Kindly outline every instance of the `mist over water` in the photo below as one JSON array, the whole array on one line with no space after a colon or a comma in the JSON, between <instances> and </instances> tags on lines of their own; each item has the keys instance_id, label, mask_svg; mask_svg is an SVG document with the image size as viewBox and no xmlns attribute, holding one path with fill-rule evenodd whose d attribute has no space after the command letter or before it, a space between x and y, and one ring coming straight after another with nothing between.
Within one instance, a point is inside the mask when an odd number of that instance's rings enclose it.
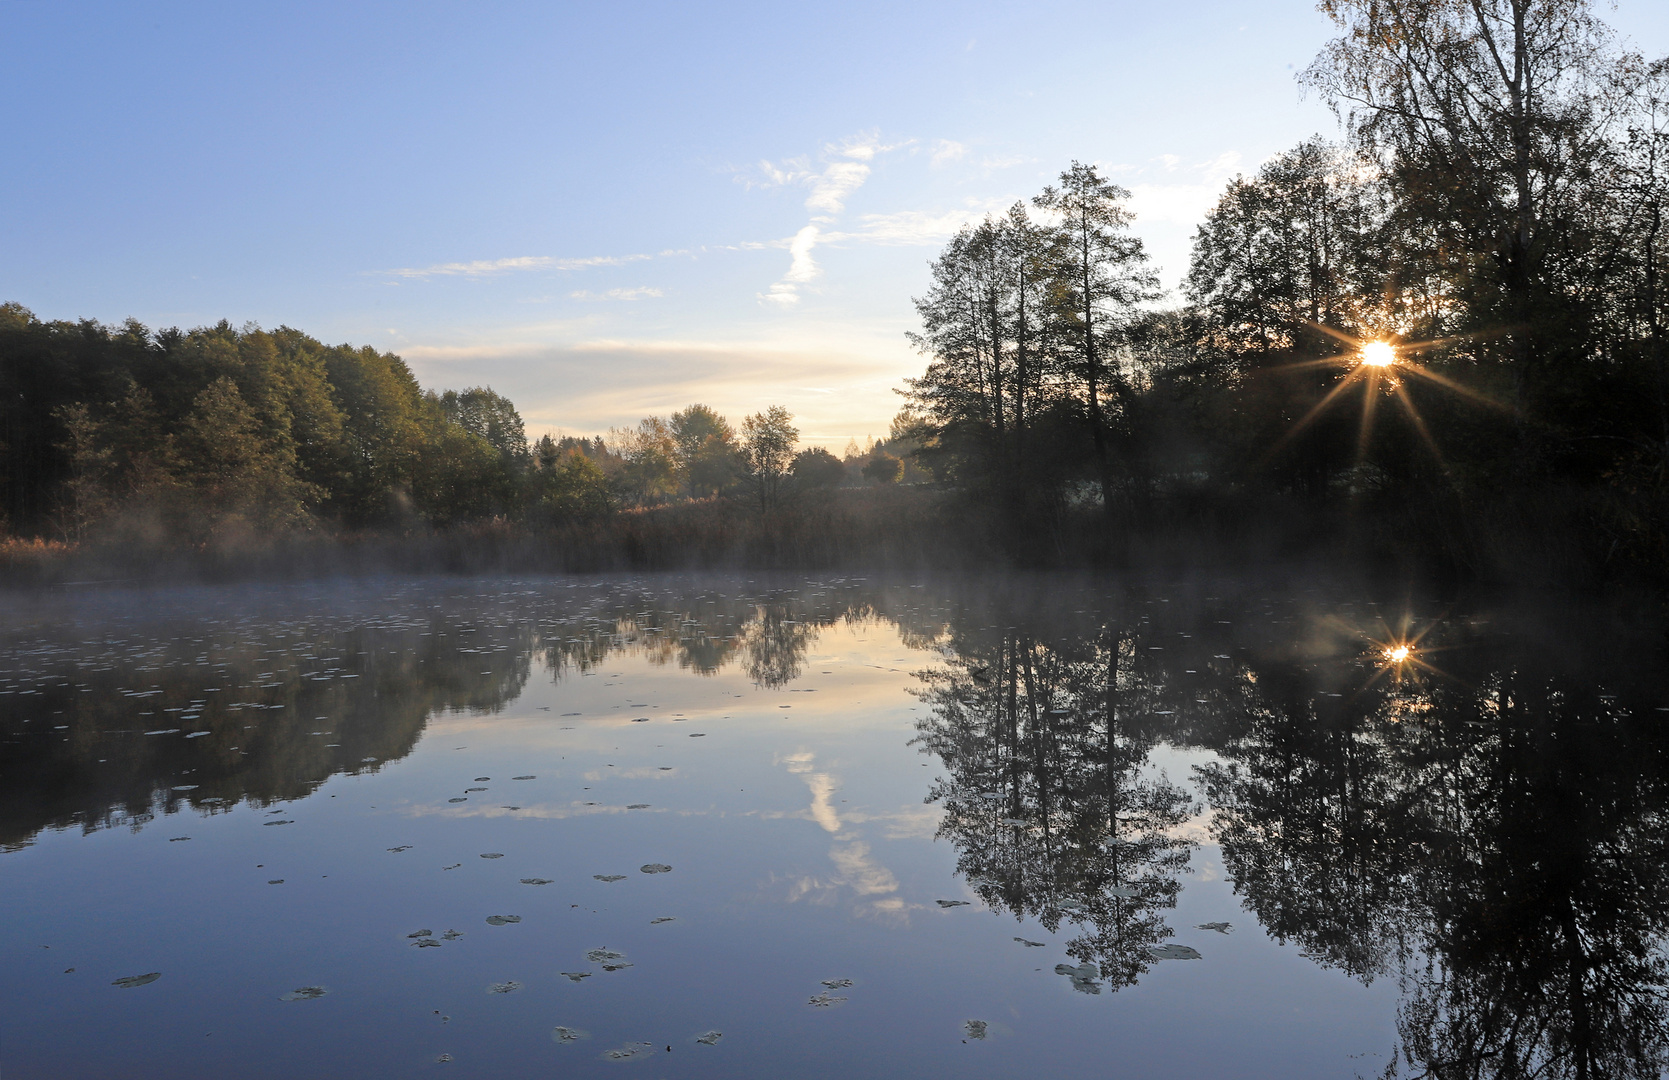
<instances>
[{"instance_id":1,"label":"mist over water","mask_svg":"<svg viewBox=\"0 0 1669 1080\"><path fill-rule=\"evenodd\" d=\"M7 1076L591 1075L656 1058L667 1076L1044 1075L1238 1076L1467 1075L1657 1075L1667 1055L1669 692L1661 627L1604 611L1411 595L1401 588L1213 581L1120 583L1058 574L968 579L756 575L386 581L7 598L0 652L0 882Z\"/></svg>"}]
</instances>

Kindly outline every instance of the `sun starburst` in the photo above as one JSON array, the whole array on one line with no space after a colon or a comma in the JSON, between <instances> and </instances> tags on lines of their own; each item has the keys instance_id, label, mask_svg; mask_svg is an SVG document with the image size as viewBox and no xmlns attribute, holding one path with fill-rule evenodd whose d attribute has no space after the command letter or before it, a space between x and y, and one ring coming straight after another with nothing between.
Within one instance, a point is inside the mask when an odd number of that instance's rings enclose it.
<instances>
[{"instance_id":1,"label":"sun starburst","mask_svg":"<svg viewBox=\"0 0 1669 1080\"><path fill-rule=\"evenodd\" d=\"M1283 366L1287 369L1314 367L1334 367L1344 369L1336 385L1282 436L1268 453L1273 456L1350 391L1360 386L1363 392L1362 412L1357 445L1358 461L1366 456L1379 400L1388 395L1395 398L1424 443L1441 464L1442 455L1426 423L1416 407L1402 375L1415 376L1481 405L1499 409L1508 408L1492 399L1446 378L1414 360L1412 354L1448 343L1451 339L1402 344L1383 336L1360 338L1318 323L1309 324L1350 347L1348 353Z\"/></svg>"}]
</instances>

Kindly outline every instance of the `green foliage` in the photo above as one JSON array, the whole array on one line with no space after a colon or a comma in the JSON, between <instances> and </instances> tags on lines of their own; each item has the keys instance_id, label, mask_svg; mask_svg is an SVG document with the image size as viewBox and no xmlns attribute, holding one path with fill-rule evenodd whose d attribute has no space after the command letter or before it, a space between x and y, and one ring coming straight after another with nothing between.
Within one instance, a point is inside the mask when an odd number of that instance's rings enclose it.
<instances>
[{"instance_id":1,"label":"green foliage","mask_svg":"<svg viewBox=\"0 0 1669 1080\"><path fill-rule=\"evenodd\" d=\"M794 449L800 432L792 425L793 416L783 406L771 406L766 410L746 418L743 423L740 457L744 469L743 481L758 500L762 510L769 511L777 504L784 478L788 475L794 459Z\"/></svg>"},{"instance_id":2,"label":"green foliage","mask_svg":"<svg viewBox=\"0 0 1669 1080\"><path fill-rule=\"evenodd\" d=\"M692 498L718 493L734 483L740 466L735 431L727 420L705 405L696 404L672 415L668 424L673 440L677 467L687 494Z\"/></svg>"},{"instance_id":3,"label":"green foliage","mask_svg":"<svg viewBox=\"0 0 1669 1080\"><path fill-rule=\"evenodd\" d=\"M882 484L896 483L903 477L904 469L903 462L898 458L884 452L876 452L862 469L862 475L866 478Z\"/></svg>"},{"instance_id":4,"label":"green foliage","mask_svg":"<svg viewBox=\"0 0 1669 1080\"><path fill-rule=\"evenodd\" d=\"M794 457L790 470L797 487L808 489L837 486L843 482L846 476L846 468L842 461L824 448L812 447L801 451Z\"/></svg>"}]
</instances>

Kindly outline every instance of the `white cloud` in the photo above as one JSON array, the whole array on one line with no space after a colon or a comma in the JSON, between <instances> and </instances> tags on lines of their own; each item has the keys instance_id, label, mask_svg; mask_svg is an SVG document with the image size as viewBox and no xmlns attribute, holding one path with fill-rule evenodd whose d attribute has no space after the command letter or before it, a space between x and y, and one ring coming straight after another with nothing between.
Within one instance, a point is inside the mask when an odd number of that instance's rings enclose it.
<instances>
[{"instance_id":1,"label":"white cloud","mask_svg":"<svg viewBox=\"0 0 1669 1080\"><path fill-rule=\"evenodd\" d=\"M939 139L935 142L933 151L931 155L931 161L934 166L938 167L961 160L967 154L967 147L962 143L952 140Z\"/></svg>"},{"instance_id":2,"label":"white cloud","mask_svg":"<svg viewBox=\"0 0 1669 1080\"><path fill-rule=\"evenodd\" d=\"M789 269L781 279L770 287L770 291L760 295L760 299L784 308L792 307L799 302L798 290L800 286L815 279L820 272L811 254L818 241L820 232L816 224L808 224L801 229L789 243L791 261Z\"/></svg>"},{"instance_id":3,"label":"white cloud","mask_svg":"<svg viewBox=\"0 0 1669 1080\"><path fill-rule=\"evenodd\" d=\"M599 293L583 290L575 291L569 294L571 298L586 301L614 300L619 301L633 301L646 298L659 298L665 294L659 288L645 286L632 288L616 288Z\"/></svg>"},{"instance_id":4,"label":"white cloud","mask_svg":"<svg viewBox=\"0 0 1669 1080\"><path fill-rule=\"evenodd\" d=\"M618 266L654 258L644 253L622 256L601 256L561 259L545 256L527 256L490 260L444 263L421 268L398 268L380 273L410 279L423 279L440 276L486 277L514 271L545 270L574 270L597 266Z\"/></svg>"},{"instance_id":5,"label":"white cloud","mask_svg":"<svg viewBox=\"0 0 1669 1080\"><path fill-rule=\"evenodd\" d=\"M808 210L820 211L830 215L839 214L844 208L845 200L864 183L870 173L870 166L854 161L843 161L829 164L812 182L812 192L804 203Z\"/></svg>"}]
</instances>

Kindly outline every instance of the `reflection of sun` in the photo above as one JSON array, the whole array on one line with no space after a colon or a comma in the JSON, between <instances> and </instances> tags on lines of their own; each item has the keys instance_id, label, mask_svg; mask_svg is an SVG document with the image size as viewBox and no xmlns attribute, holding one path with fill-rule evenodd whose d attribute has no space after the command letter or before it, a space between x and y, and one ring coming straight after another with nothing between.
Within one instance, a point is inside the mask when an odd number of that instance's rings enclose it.
<instances>
[{"instance_id":1,"label":"reflection of sun","mask_svg":"<svg viewBox=\"0 0 1669 1080\"><path fill-rule=\"evenodd\" d=\"M1413 375L1480 403L1499 408L1503 406L1421 365L1408 357L1410 352L1445 343L1436 341L1400 345L1384 339L1359 339L1333 328L1313 322L1311 325L1351 347L1352 353L1288 365L1289 369L1345 364L1346 369L1336 386L1289 430L1270 450L1271 456L1295 437L1348 390L1357 385L1364 387L1363 408L1357 451L1359 459L1365 456L1372 428L1376 406L1383 393L1393 394L1432 453L1441 459L1435 441L1409 395L1401 374Z\"/></svg>"},{"instance_id":2,"label":"reflection of sun","mask_svg":"<svg viewBox=\"0 0 1669 1080\"><path fill-rule=\"evenodd\" d=\"M1412 653L1411 647L1400 644L1384 649L1385 658L1393 663L1401 664L1409 660Z\"/></svg>"}]
</instances>

